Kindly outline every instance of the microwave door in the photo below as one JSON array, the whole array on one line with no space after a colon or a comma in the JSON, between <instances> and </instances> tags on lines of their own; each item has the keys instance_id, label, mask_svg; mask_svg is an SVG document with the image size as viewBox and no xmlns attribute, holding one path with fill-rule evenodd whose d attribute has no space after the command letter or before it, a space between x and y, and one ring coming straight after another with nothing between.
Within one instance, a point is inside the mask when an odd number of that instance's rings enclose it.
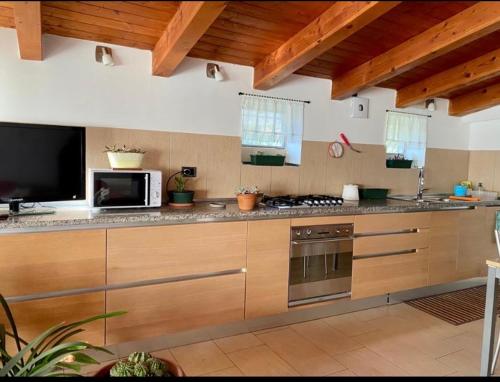
<instances>
[{"instance_id":1,"label":"microwave door","mask_svg":"<svg viewBox=\"0 0 500 382\"><path fill-rule=\"evenodd\" d=\"M149 206L150 204L150 174L144 174L145 188L145 198L144 203L145 201L145 206Z\"/></svg>"},{"instance_id":2,"label":"microwave door","mask_svg":"<svg viewBox=\"0 0 500 382\"><path fill-rule=\"evenodd\" d=\"M149 189L149 180L144 173L121 173L103 172L94 174L94 207L105 208L116 208L139 207L143 207L147 206L148 197L147 192Z\"/></svg>"}]
</instances>

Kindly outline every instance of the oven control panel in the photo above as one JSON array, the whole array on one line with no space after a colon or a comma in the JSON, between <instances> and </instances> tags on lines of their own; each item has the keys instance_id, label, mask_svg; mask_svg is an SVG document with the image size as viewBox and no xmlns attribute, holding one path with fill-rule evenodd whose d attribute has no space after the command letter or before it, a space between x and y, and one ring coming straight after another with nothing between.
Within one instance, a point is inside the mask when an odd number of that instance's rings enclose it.
<instances>
[{"instance_id":1,"label":"oven control panel","mask_svg":"<svg viewBox=\"0 0 500 382\"><path fill-rule=\"evenodd\" d=\"M352 237L353 233L353 224L333 224L331 225L309 226L305 226L293 227L291 230L291 237L293 241L303 240L320 239L333 238Z\"/></svg>"}]
</instances>

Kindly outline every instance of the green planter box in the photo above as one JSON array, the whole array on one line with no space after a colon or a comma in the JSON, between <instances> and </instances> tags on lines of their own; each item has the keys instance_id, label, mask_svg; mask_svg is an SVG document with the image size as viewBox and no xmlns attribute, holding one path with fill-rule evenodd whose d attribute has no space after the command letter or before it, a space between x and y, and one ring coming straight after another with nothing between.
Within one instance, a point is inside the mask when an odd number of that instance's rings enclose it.
<instances>
[{"instance_id":1,"label":"green planter box","mask_svg":"<svg viewBox=\"0 0 500 382\"><path fill-rule=\"evenodd\" d=\"M360 188L359 191L359 195L360 199L386 199L389 190L384 188Z\"/></svg>"},{"instance_id":2,"label":"green planter box","mask_svg":"<svg viewBox=\"0 0 500 382\"><path fill-rule=\"evenodd\" d=\"M251 159L251 165L272 166L283 166L285 162L285 156L275 155L262 155L252 154L250 155Z\"/></svg>"},{"instance_id":3,"label":"green planter box","mask_svg":"<svg viewBox=\"0 0 500 382\"><path fill-rule=\"evenodd\" d=\"M413 160L401 160L387 159L386 162L386 167L389 168L411 168Z\"/></svg>"}]
</instances>

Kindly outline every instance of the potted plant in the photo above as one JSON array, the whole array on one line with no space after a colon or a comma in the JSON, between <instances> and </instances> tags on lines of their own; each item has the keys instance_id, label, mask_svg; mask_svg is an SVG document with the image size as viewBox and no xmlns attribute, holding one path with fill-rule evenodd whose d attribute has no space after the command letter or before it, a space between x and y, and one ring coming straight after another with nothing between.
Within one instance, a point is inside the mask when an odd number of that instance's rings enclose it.
<instances>
[{"instance_id":1,"label":"potted plant","mask_svg":"<svg viewBox=\"0 0 500 382\"><path fill-rule=\"evenodd\" d=\"M111 168L116 169L128 169L133 170L142 168L142 162L144 157L145 151L139 148L133 147L128 147L124 145L122 147L118 147L115 145L110 146L105 146L105 153L107 153L108 158Z\"/></svg>"},{"instance_id":2,"label":"potted plant","mask_svg":"<svg viewBox=\"0 0 500 382\"><path fill-rule=\"evenodd\" d=\"M389 168L411 168L412 162L414 161L405 159L403 154L394 154L392 158L386 159L386 167Z\"/></svg>"},{"instance_id":3,"label":"potted plant","mask_svg":"<svg viewBox=\"0 0 500 382\"><path fill-rule=\"evenodd\" d=\"M194 191L189 191L185 189L186 185L188 179L181 174L174 177L175 184L175 191L169 192L169 199L171 203L178 204L193 204Z\"/></svg>"},{"instance_id":4,"label":"potted plant","mask_svg":"<svg viewBox=\"0 0 500 382\"><path fill-rule=\"evenodd\" d=\"M244 211L248 211L252 210L255 206L257 198L259 191L256 186L244 187L246 186L241 186L236 189L236 194L240 210Z\"/></svg>"},{"instance_id":5,"label":"potted plant","mask_svg":"<svg viewBox=\"0 0 500 382\"><path fill-rule=\"evenodd\" d=\"M100 369L95 375L97 377L179 377L184 376L182 369L178 366L170 361L153 357L149 353L141 352L134 352L124 359Z\"/></svg>"},{"instance_id":6,"label":"potted plant","mask_svg":"<svg viewBox=\"0 0 500 382\"><path fill-rule=\"evenodd\" d=\"M81 326L97 320L118 316L126 313L121 311L96 316L69 324L61 324L51 327L29 342L21 338L18 334L17 327L11 311L5 299L0 294L0 302L10 327L9 331L5 325L0 324L0 377L7 377L78 376L82 366L100 363L84 352L90 350L113 354L105 348L94 346L84 341L73 341L67 342L69 338L84 331ZM17 354L9 354L6 344L7 337L14 339Z\"/></svg>"}]
</instances>

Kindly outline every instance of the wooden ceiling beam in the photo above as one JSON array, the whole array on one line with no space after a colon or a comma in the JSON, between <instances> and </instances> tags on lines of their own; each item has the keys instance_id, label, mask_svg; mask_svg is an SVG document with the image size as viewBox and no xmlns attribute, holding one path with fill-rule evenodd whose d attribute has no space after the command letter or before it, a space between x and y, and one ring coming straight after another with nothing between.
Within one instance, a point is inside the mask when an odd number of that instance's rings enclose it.
<instances>
[{"instance_id":1,"label":"wooden ceiling beam","mask_svg":"<svg viewBox=\"0 0 500 382\"><path fill-rule=\"evenodd\" d=\"M465 86L470 86L495 77L500 75L500 48L462 64L436 74L430 77L397 90L396 107L404 107L457 90Z\"/></svg>"},{"instance_id":2,"label":"wooden ceiling beam","mask_svg":"<svg viewBox=\"0 0 500 382\"><path fill-rule=\"evenodd\" d=\"M356 93L365 88L376 85L455 49L493 32L500 29L500 7L497 2L488 2L484 1L474 5L401 44L336 78L332 81L332 99L344 99Z\"/></svg>"},{"instance_id":3,"label":"wooden ceiling beam","mask_svg":"<svg viewBox=\"0 0 500 382\"><path fill-rule=\"evenodd\" d=\"M254 67L254 89L267 90L311 61L335 46L400 3L399 1L370 1L364 2L348 1L346 2L338 2L329 8L311 23L288 40L276 50L268 55Z\"/></svg>"},{"instance_id":4,"label":"wooden ceiling beam","mask_svg":"<svg viewBox=\"0 0 500 382\"><path fill-rule=\"evenodd\" d=\"M156 44L153 51L153 58L152 67L153 75L169 77L176 68L220 14L226 6L226 2L222 1L182 1L176 13L169 23Z\"/></svg>"},{"instance_id":5,"label":"wooden ceiling beam","mask_svg":"<svg viewBox=\"0 0 500 382\"><path fill-rule=\"evenodd\" d=\"M489 86L449 99L449 115L454 116L461 116L489 108L500 104L500 83Z\"/></svg>"},{"instance_id":6,"label":"wooden ceiling beam","mask_svg":"<svg viewBox=\"0 0 500 382\"><path fill-rule=\"evenodd\" d=\"M41 13L41 6L40 1L17 1L13 3L14 20L18 41L20 58L28 60L42 60L42 36Z\"/></svg>"}]
</instances>

